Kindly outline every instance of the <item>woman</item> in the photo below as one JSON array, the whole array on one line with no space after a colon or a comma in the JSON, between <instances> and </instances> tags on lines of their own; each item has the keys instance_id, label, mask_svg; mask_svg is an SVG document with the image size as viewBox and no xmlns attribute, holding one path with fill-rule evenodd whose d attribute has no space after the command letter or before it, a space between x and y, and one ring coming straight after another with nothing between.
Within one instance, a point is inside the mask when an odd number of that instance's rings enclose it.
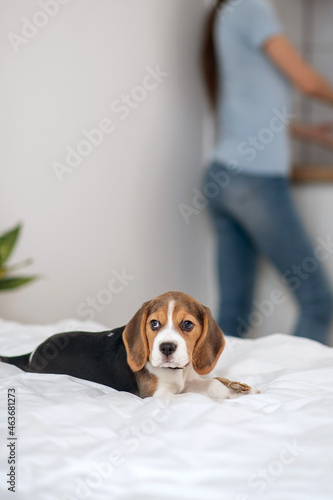
<instances>
[{"instance_id":1,"label":"woman","mask_svg":"<svg viewBox=\"0 0 333 500\"><path fill-rule=\"evenodd\" d=\"M284 35L272 6L264 0L239 0L229 3L219 0L209 17L205 35L204 58L204 70L209 98L218 115L219 136L205 183L222 175L231 181L209 202L218 238L218 274L221 298L218 322L226 334L241 337L256 324L258 316L253 315L253 293L259 256L264 255L280 273L294 294L300 306L300 316L294 334L326 343L333 311L333 299L330 287L321 266L320 249L313 247L304 229L293 203L289 179L290 156L288 134L290 129L300 139L309 140L333 147L330 126L308 126L290 122L289 95L292 86L309 97L333 104L333 88L327 81L306 63ZM277 307L284 299L276 297Z\"/></svg>"}]
</instances>

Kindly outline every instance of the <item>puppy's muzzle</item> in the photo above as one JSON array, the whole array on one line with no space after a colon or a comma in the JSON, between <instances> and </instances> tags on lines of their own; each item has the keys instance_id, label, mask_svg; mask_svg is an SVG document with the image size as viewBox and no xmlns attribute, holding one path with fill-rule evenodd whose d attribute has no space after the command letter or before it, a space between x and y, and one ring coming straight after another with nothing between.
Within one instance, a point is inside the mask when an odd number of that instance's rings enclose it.
<instances>
[{"instance_id":1,"label":"puppy's muzzle","mask_svg":"<svg viewBox=\"0 0 333 500\"><path fill-rule=\"evenodd\" d=\"M168 356L172 355L176 350L177 349L177 345L175 343L169 342L165 342L160 344L159 349L163 355L165 355L168 359Z\"/></svg>"}]
</instances>

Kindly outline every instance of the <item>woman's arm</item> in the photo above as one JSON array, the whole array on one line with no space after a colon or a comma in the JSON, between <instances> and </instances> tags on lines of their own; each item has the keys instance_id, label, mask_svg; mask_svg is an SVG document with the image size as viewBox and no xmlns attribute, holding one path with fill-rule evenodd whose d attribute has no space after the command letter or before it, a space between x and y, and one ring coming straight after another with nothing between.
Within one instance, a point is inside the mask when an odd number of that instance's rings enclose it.
<instances>
[{"instance_id":1,"label":"woman's arm","mask_svg":"<svg viewBox=\"0 0 333 500\"><path fill-rule=\"evenodd\" d=\"M264 51L271 60L278 68L293 84L297 88L304 94L310 97L319 99L333 105L333 86L320 74L306 62L288 39L288 38L282 35L277 35L266 41L263 47Z\"/></svg>"}]
</instances>

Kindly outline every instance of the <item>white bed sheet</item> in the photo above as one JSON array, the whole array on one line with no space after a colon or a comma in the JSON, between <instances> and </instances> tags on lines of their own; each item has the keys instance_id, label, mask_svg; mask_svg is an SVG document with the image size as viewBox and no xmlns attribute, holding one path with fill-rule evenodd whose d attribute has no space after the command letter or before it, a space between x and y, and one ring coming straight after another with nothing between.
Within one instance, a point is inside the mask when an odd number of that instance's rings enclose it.
<instances>
[{"instance_id":1,"label":"white bed sheet","mask_svg":"<svg viewBox=\"0 0 333 500\"><path fill-rule=\"evenodd\" d=\"M255 340L227 339L227 345L213 374L248 383L260 389L262 394L217 403L203 396L190 394L174 402L156 398L141 399L127 393L121 393L107 387L62 375L24 373L16 367L0 363L1 390L0 417L1 446L0 453L0 498L26 500L246 500L333 500L333 350L312 341L278 334ZM27 326L0 320L0 354L15 355L29 352L52 333L77 329L96 331L106 329L101 325L70 320L53 325ZM17 417L17 472L16 493L7 491L7 388L15 388L18 400Z\"/></svg>"}]
</instances>

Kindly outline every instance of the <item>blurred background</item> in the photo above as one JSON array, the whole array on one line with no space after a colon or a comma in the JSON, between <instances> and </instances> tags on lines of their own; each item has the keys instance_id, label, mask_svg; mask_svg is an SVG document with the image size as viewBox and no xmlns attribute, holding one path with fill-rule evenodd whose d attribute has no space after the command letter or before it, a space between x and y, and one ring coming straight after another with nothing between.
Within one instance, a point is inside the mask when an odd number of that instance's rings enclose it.
<instances>
[{"instance_id":1,"label":"blurred background","mask_svg":"<svg viewBox=\"0 0 333 500\"><path fill-rule=\"evenodd\" d=\"M65 318L92 319L110 327L125 324L144 301L168 290L183 290L216 311L217 289L215 275L214 237L209 216L204 205L187 219L184 215L184 206L193 207L193 198L198 195L214 135L199 68L199 55L203 24L210 0L39 0L2 0L0 4L0 57L2 72L0 87L1 112L0 119L1 136L0 233L22 221L23 231L13 257L17 262L31 256L35 262L28 271L42 275L38 281L21 289L0 294L0 318L29 323L49 323ZM288 35L309 61L333 82L333 3L329 0L274 0L275 5ZM313 238L326 240L332 235L333 185L327 181L295 183L295 196L304 220ZM264 301L274 289L281 289L288 299L263 319L253 336L290 331L296 317L296 305L278 275L263 261L257 292L257 303ZM294 164L333 165L333 154L318 147L294 143ZM330 109L320 104L306 102L294 95L295 116L309 122L332 120ZM333 281L333 254L324 264ZM95 132L100 127L108 132Z\"/></svg>"}]
</instances>

